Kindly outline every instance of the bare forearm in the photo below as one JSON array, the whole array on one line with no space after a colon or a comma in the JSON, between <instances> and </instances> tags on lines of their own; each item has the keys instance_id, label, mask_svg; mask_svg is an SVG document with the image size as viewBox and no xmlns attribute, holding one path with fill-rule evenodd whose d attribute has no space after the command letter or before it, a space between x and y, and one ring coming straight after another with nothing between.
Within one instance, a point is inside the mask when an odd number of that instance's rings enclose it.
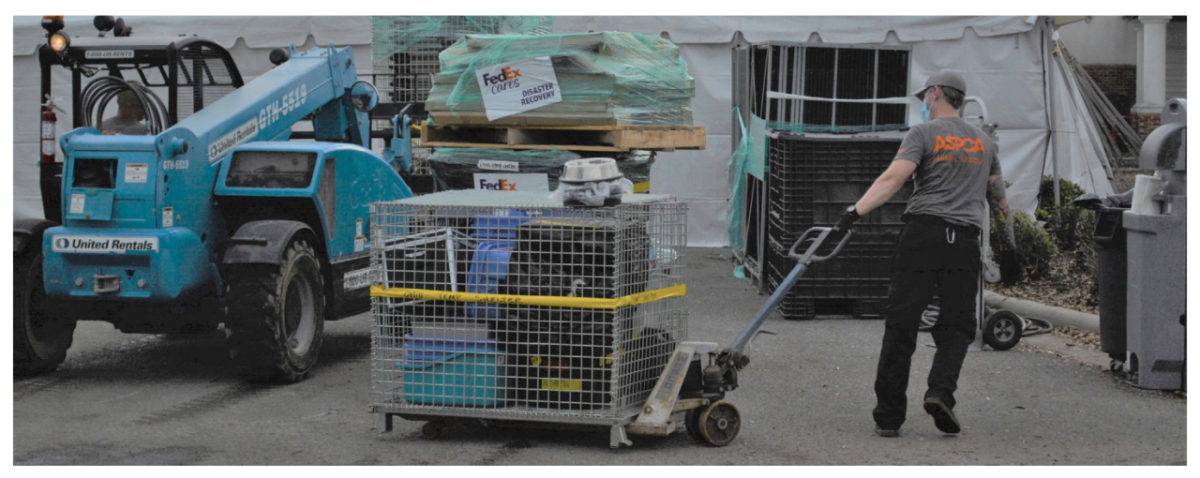
<instances>
[{"instance_id":1,"label":"bare forearm","mask_svg":"<svg viewBox=\"0 0 1200 478\"><path fill-rule=\"evenodd\" d=\"M1006 187L1002 176L993 176L988 179L987 197L992 211L995 224L1000 237L1000 250L1015 250L1015 241L1011 216L1006 196Z\"/></svg>"},{"instance_id":2,"label":"bare forearm","mask_svg":"<svg viewBox=\"0 0 1200 478\"><path fill-rule=\"evenodd\" d=\"M865 215L882 205L898 192L905 182L905 178L897 178L886 175L883 175L877 179L863 196L856 204L856 209L860 215Z\"/></svg>"}]
</instances>

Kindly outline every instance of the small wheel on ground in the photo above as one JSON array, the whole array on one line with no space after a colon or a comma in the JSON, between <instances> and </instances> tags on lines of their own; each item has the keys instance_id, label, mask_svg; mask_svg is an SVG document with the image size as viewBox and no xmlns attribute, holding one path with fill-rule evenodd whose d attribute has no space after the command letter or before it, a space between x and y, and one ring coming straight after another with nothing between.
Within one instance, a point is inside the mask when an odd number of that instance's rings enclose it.
<instances>
[{"instance_id":1,"label":"small wheel on ground","mask_svg":"<svg viewBox=\"0 0 1200 478\"><path fill-rule=\"evenodd\" d=\"M1019 342L1023 329L1023 320L1015 313L1005 310L997 310L988 316L983 328L983 341L995 350L1002 351L1011 349Z\"/></svg>"},{"instance_id":2,"label":"small wheel on ground","mask_svg":"<svg viewBox=\"0 0 1200 478\"><path fill-rule=\"evenodd\" d=\"M700 430L700 426L699 417L702 412L702 408L687 410L685 417L685 427L688 435L694 440L698 442L706 442Z\"/></svg>"},{"instance_id":3,"label":"small wheel on ground","mask_svg":"<svg viewBox=\"0 0 1200 478\"><path fill-rule=\"evenodd\" d=\"M52 372L65 360L66 354L72 343L76 322L74 318L53 304L45 294L43 279L43 254L39 243L29 245L29 250L14 258L14 347L14 374L21 376L37 375Z\"/></svg>"},{"instance_id":4,"label":"small wheel on ground","mask_svg":"<svg viewBox=\"0 0 1200 478\"><path fill-rule=\"evenodd\" d=\"M253 378L272 381L297 382L304 379L316 363L321 344L325 317L325 297L320 261L313 249L305 239L292 239L281 266L249 265L237 267L230 271L227 286L228 315L226 325L228 330L231 355L243 373Z\"/></svg>"},{"instance_id":5,"label":"small wheel on ground","mask_svg":"<svg viewBox=\"0 0 1200 478\"><path fill-rule=\"evenodd\" d=\"M712 446L723 447L732 443L740 430L740 413L737 408L727 401L718 401L703 409L698 418L699 431L703 440Z\"/></svg>"},{"instance_id":6,"label":"small wheel on ground","mask_svg":"<svg viewBox=\"0 0 1200 478\"><path fill-rule=\"evenodd\" d=\"M430 440L437 439L441 434L444 427L443 423L430 421L425 423L420 429L421 437Z\"/></svg>"}]
</instances>

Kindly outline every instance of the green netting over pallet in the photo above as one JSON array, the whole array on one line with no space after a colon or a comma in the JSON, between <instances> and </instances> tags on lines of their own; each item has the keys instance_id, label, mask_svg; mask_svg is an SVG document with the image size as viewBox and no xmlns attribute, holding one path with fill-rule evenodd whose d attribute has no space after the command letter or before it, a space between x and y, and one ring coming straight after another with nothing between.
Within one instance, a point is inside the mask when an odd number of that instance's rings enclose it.
<instances>
[{"instance_id":1,"label":"green netting over pallet","mask_svg":"<svg viewBox=\"0 0 1200 478\"><path fill-rule=\"evenodd\" d=\"M546 34L551 31L554 16L372 16L372 56L374 62L380 62L391 55L416 49L437 51L469 34L486 34L525 35Z\"/></svg>"},{"instance_id":2,"label":"green netting over pallet","mask_svg":"<svg viewBox=\"0 0 1200 478\"><path fill-rule=\"evenodd\" d=\"M562 101L516 116L582 119L614 119L619 123L692 125L691 101L696 87L677 46L668 40L655 36L618 32L526 36L470 35L439 54L440 72L436 77L426 104L426 110L459 113L481 113L485 112L475 70L516 60L550 56L562 95Z\"/></svg>"}]
</instances>

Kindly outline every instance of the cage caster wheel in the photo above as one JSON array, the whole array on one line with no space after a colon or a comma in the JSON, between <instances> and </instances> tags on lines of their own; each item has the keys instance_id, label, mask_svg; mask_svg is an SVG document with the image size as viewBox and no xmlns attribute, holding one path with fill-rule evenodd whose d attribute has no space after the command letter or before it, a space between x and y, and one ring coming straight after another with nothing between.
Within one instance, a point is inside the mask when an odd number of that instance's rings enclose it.
<instances>
[{"instance_id":1,"label":"cage caster wheel","mask_svg":"<svg viewBox=\"0 0 1200 478\"><path fill-rule=\"evenodd\" d=\"M1005 310L997 310L988 316L983 328L983 341L995 350L1004 351L1013 348L1020 340L1023 330L1023 320L1015 313Z\"/></svg>"},{"instance_id":2,"label":"cage caster wheel","mask_svg":"<svg viewBox=\"0 0 1200 478\"><path fill-rule=\"evenodd\" d=\"M421 428L420 433L422 438L433 440L438 438L445 427L444 424L437 422L426 422Z\"/></svg>"},{"instance_id":3,"label":"cage caster wheel","mask_svg":"<svg viewBox=\"0 0 1200 478\"><path fill-rule=\"evenodd\" d=\"M696 420L699 434L703 441L714 447L723 447L732 443L740 430L740 413L736 407L727 401L718 401L701 410Z\"/></svg>"}]
</instances>

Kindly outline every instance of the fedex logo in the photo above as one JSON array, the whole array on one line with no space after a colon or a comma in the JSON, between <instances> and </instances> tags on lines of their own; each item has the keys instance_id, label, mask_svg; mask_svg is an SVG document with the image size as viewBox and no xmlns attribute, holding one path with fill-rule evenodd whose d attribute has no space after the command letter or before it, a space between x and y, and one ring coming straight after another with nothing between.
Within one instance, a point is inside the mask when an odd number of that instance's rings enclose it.
<instances>
[{"instance_id":1,"label":"fedex logo","mask_svg":"<svg viewBox=\"0 0 1200 478\"><path fill-rule=\"evenodd\" d=\"M520 73L520 69L514 69L510 67L504 67L499 74L493 75L485 73L481 74L485 84L489 86L494 84L498 84L506 81L515 79L522 76Z\"/></svg>"},{"instance_id":2,"label":"fedex logo","mask_svg":"<svg viewBox=\"0 0 1200 478\"><path fill-rule=\"evenodd\" d=\"M479 189L482 190L507 191L517 191L516 183L503 179L496 181L490 181L486 179L479 179Z\"/></svg>"}]
</instances>

